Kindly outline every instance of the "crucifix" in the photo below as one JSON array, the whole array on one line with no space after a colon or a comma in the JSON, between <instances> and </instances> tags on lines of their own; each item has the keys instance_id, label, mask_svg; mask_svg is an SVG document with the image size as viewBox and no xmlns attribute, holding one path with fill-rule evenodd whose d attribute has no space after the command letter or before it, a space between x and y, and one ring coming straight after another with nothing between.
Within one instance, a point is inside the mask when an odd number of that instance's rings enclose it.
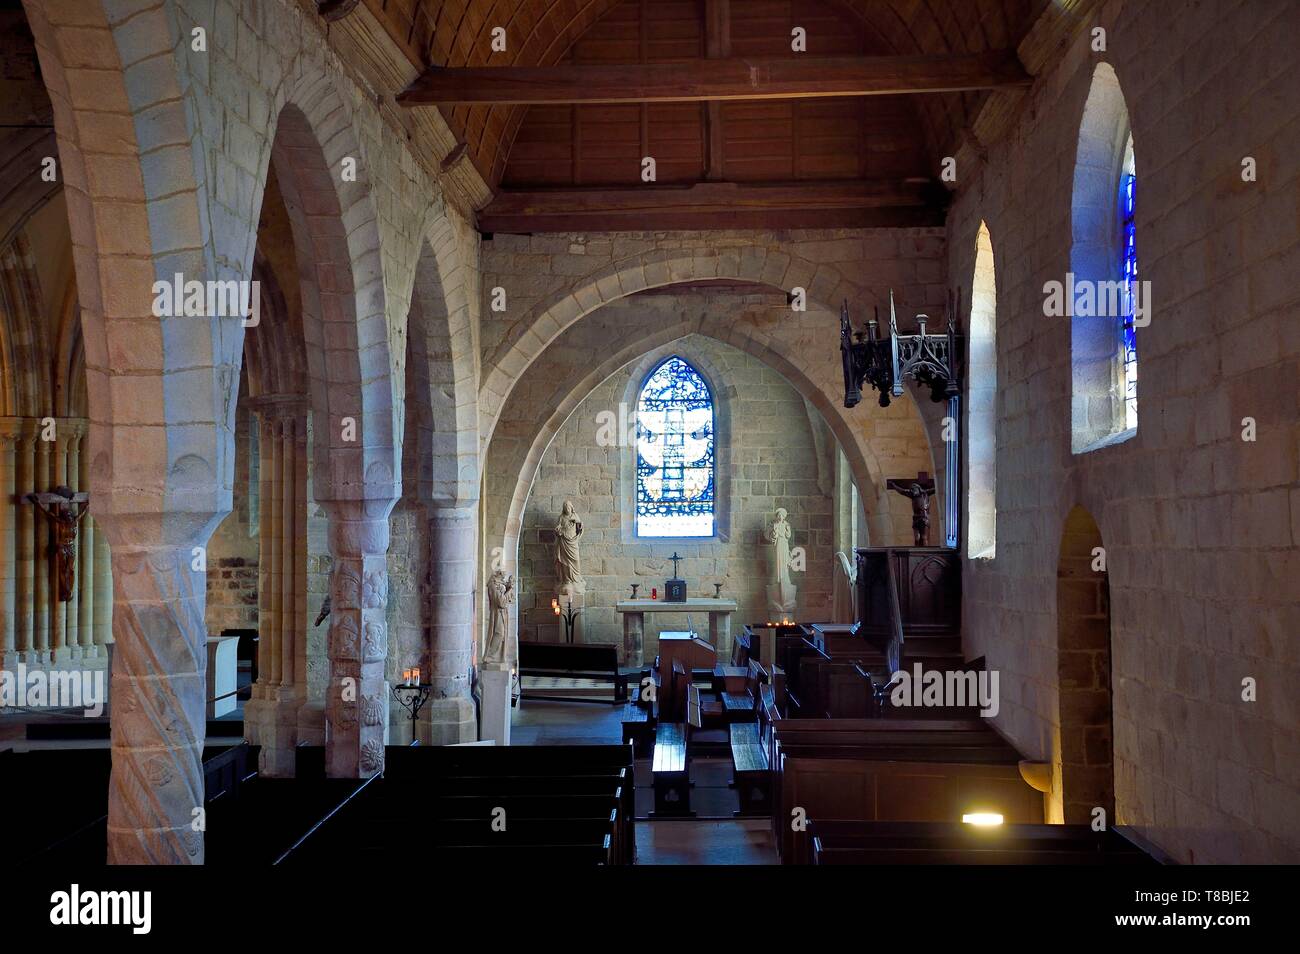
<instances>
[{"instance_id":1,"label":"crucifix","mask_svg":"<svg viewBox=\"0 0 1300 954\"><path fill-rule=\"evenodd\" d=\"M911 499L913 514L912 524L915 535L915 545L919 547L928 546L928 532L930 523L929 512L930 499L936 492L936 484L927 472L920 471L915 478L899 478L887 480L887 488Z\"/></svg>"},{"instance_id":2,"label":"crucifix","mask_svg":"<svg viewBox=\"0 0 1300 954\"><path fill-rule=\"evenodd\" d=\"M681 558L675 552L670 558L674 564L673 576L674 580L678 578L678 564Z\"/></svg>"},{"instance_id":3,"label":"crucifix","mask_svg":"<svg viewBox=\"0 0 1300 954\"><path fill-rule=\"evenodd\" d=\"M74 492L68 487L59 485L50 493L29 493L23 498L26 502L34 504L51 522L51 543L58 581L58 600L65 603L71 600L75 585L77 524L88 508L89 495L84 492Z\"/></svg>"}]
</instances>

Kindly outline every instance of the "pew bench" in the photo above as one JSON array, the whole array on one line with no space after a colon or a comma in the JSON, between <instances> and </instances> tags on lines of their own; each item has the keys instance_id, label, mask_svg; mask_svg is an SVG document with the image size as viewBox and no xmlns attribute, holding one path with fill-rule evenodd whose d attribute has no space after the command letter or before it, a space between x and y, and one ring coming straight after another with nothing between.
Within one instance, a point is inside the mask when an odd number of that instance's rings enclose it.
<instances>
[{"instance_id":1,"label":"pew bench","mask_svg":"<svg viewBox=\"0 0 1300 954\"><path fill-rule=\"evenodd\" d=\"M644 757L649 752L654 740L656 723L652 711L634 702L630 702L625 705L621 721L623 743L632 745L638 757Z\"/></svg>"},{"instance_id":2,"label":"pew bench","mask_svg":"<svg viewBox=\"0 0 1300 954\"><path fill-rule=\"evenodd\" d=\"M1100 865L1150 865L1158 862L1114 830L1097 832L1084 825L1012 824L983 829L956 822L892 822L828 821L810 817L807 828L812 844L811 864L831 865L854 864L910 865L925 864Z\"/></svg>"},{"instance_id":3,"label":"pew bench","mask_svg":"<svg viewBox=\"0 0 1300 954\"><path fill-rule=\"evenodd\" d=\"M740 692L724 692L721 698L726 720L730 722L746 722L755 720L757 712L760 686L768 681L767 673L759 663L751 659L747 665L744 686Z\"/></svg>"},{"instance_id":4,"label":"pew bench","mask_svg":"<svg viewBox=\"0 0 1300 954\"><path fill-rule=\"evenodd\" d=\"M669 723L661 722L657 725L652 760L652 768L654 795L654 809L651 817L694 817L690 805L689 761L687 754L687 726L683 723Z\"/></svg>"},{"instance_id":5,"label":"pew bench","mask_svg":"<svg viewBox=\"0 0 1300 954\"><path fill-rule=\"evenodd\" d=\"M627 679L619 667L617 649L614 645L590 645L559 643L546 643L520 640L519 645L519 673L521 677L557 677L585 681L608 682L613 684L613 699L599 700L592 698L574 697L568 701L604 701L619 705L627 700ZM559 699L563 697L549 693L543 696L531 695L524 691L523 698L544 698Z\"/></svg>"}]
</instances>

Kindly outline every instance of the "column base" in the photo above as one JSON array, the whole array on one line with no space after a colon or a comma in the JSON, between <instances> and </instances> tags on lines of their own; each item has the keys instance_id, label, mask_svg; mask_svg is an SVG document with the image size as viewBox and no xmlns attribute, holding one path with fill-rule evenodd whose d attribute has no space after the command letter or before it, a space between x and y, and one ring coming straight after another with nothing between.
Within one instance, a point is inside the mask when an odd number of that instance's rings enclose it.
<instances>
[{"instance_id":1,"label":"column base","mask_svg":"<svg viewBox=\"0 0 1300 954\"><path fill-rule=\"evenodd\" d=\"M253 744L260 745L259 764L259 774L269 777L285 778L294 776L296 772L296 748L299 742L297 713L301 705L300 700L291 698L278 701L262 700L251 700L246 704L244 713L245 737Z\"/></svg>"},{"instance_id":2,"label":"column base","mask_svg":"<svg viewBox=\"0 0 1300 954\"><path fill-rule=\"evenodd\" d=\"M430 699L421 710L415 726L416 735L422 745L439 746L479 740L475 708L471 700L462 697ZM405 745L410 743L412 727L409 714L398 705L390 714L390 744Z\"/></svg>"},{"instance_id":3,"label":"column base","mask_svg":"<svg viewBox=\"0 0 1300 954\"><path fill-rule=\"evenodd\" d=\"M308 702L298 709L297 718L298 743L302 745L319 746L325 746L325 706L323 702Z\"/></svg>"}]
</instances>

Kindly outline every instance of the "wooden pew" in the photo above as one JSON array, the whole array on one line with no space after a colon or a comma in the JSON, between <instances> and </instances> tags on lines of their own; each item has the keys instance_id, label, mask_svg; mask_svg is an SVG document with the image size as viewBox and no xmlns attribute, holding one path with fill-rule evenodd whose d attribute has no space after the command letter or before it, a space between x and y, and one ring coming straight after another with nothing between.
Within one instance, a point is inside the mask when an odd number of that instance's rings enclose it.
<instances>
[{"instance_id":1,"label":"wooden pew","mask_svg":"<svg viewBox=\"0 0 1300 954\"><path fill-rule=\"evenodd\" d=\"M635 849L634 814L635 754L631 745L577 745L520 747L439 747L417 746L387 748L384 774L386 779L438 784L440 780L497 778L509 780L539 779L539 789L557 784L550 779L567 778L584 785L587 778L603 779L606 785L621 787L622 799L619 809L621 834L618 844L627 851L619 863L631 863Z\"/></svg>"},{"instance_id":2,"label":"wooden pew","mask_svg":"<svg viewBox=\"0 0 1300 954\"><path fill-rule=\"evenodd\" d=\"M727 723L756 721L756 712L759 702L759 687L768 681L768 675L760 663L751 659L748 665L743 689L739 692L723 692L721 698L724 715Z\"/></svg>"},{"instance_id":3,"label":"wooden pew","mask_svg":"<svg viewBox=\"0 0 1300 954\"><path fill-rule=\"evenodd\" d=\"M617 647L612 645L547 643L531 641L519 641L519 672L521 676L555 677L613 683L613 698L609 700L597 700L592 698L574 697L569 701L608 701L616 705L627 701L627 681L619 669ZM525 691L524 698L544 698L559 699L564 697L553 694L531 696Z\"/></svg>"},{"instance_id":4,"label":"wooden pew","mask_svg":"<svg viewBox=\"0 0 1300 954\"><path fill-rule=\"evenodd\" d=\"M1114 830L1096 832L1086 825L1013 824L981 828L957 822L894 822L828 821L808 819L812 864L865 864L888 865L906 864L1125 865L1153 865L1157 862Z\"/></svg>"},{"instance_id":5,"label":"wooden pew","mask_svg":"<svg viewBox=\"0 0 1300 954\"><path fill-rule=\"evenodd\" d=\"M733 775L732 787L736 790L740 804L735 816L771 815L771 780L765 738L768 720L775 711L775 689L770 685L760 685L759 690L759 701L756 721L751 723L733 723L729 728Z\"/></svg>"},{"instance_id":6,"label":"wooden pew","mask_svg":"<svg viewBox=\"0 0 1300 954\"><path fill-rule=\"evenodd\" d=\"M1009 823L1037 823L1043 820L1042 795L1028 786L1019 773L1019 754L982 720L827 720L783 719L773 723L769 731L767 751L773 786L773 824L784 863L808 863L811 849L803 831L790 824L797 813L826 820L951 821L972 810L999 810Z\"/></svg>"},{"instance_id":7,"label":"wooden pew","mask_svg":"<svg viewBox=\"0 0 1300 954\"><path fill-rule=\"evenodd\" d=\"M510 860L526 865L630 863L635 853L633 755L628 746L478 747L389 747L383 774L327 818L283 859L294 864L336 858L341 851L353 861L384 857L413 847L433 856L455 855L457 861Z\"/></svg>"},{"instance_id":8,"label":"wooden pew","mask_svg":"<svg viewBox=\"0 0 1300 954\"><path fill-rule=\"evenodd\" d=\"M694 817L690 805L689 761L687 754L687 727L685 722L661 722L657 725L652 760L652 768L654 795L654 807L651 817Z\"/></svg>"}]
</instances>

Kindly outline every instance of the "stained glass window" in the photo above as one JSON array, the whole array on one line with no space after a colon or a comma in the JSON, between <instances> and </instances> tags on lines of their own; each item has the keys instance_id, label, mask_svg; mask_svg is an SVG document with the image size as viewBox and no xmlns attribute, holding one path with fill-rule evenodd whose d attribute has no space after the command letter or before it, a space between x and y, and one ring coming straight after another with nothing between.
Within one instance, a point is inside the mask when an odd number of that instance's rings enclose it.
<instances>
[{"instance_id":1,"label":"stained glass window","mask_svg":"<svg viewBox=\"0 0 1300 954\"><path fill-rule=\"evenodd\" d=\"M714 410L711 389L694 367L676 355L658 364L641 389L637 409L636 535L643 537L711 537L715 528Z\"/></svg>"},{"instance_id":2,"label":"stained glass window","mask_svg":"<svg viewBox=\"0 0 1300 954\"><path fill-rule=\"evenodd\" d=\"M1120 199L1122 230L1122 267L1124 286L1124 314L1121 327L1121 347L1122 373L1126 429L1135 429L1137 425L1137 384L1138 362L1134 319L1138 277L1136 252L1135 207L1135 174L1130 143L1120 184Z\"/></svg>"}]
</instances>

